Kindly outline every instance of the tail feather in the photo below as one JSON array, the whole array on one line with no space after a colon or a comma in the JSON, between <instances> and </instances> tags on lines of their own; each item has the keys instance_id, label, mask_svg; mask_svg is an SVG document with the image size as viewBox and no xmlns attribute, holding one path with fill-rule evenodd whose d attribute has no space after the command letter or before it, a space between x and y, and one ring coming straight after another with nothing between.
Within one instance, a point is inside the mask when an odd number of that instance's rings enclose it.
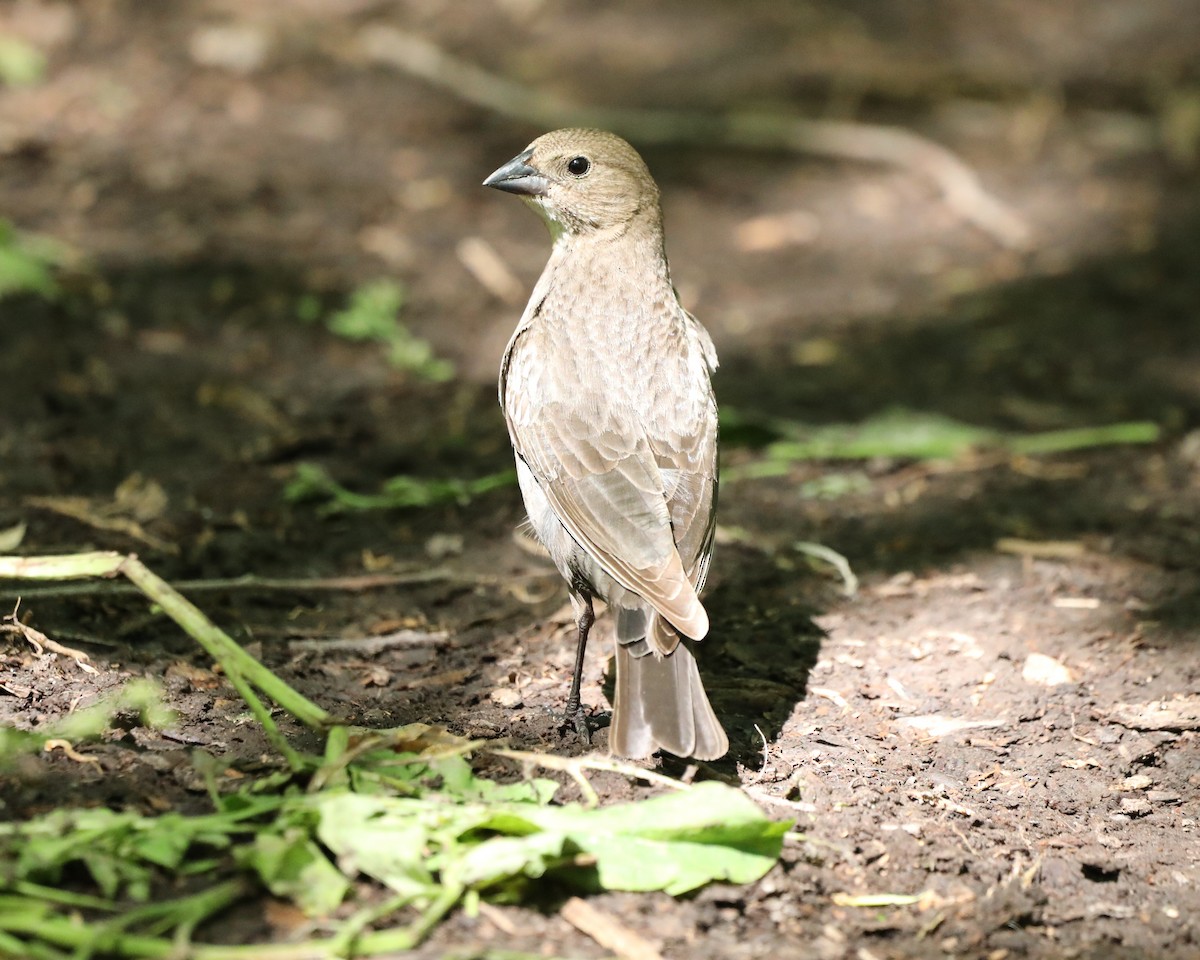
<instances>
[{"instance_id":1,"label":"tail feather","mask_svg":"<svg viewBox=\"0 0 1200 960\"><path fill-rule=\"evenodd\" d=\"M644 607L619 607L617 611L617 638L619 643L628 644L636 657L651 651L659 655L670 655L679 643L681 635L663 616L652 609Z\"/></svg>"},{"instance_id":2,"label":"tail feather","mask_svg":"<svg viewBox=\"0 0 1200 960\"><path fill-rule=\"evenodd\" d=\"M694 757L701 760L716 760L728 751L728 739L707 698L694 657L674 633L673 650L665 656L652 649L658 642L647 643L647 635L654 636L660 617L654 612L621 608L618 612L618 640L616 656L616 690L612 724L610 730L610 747L613 753L634 759L646 758L659 748L681 757Z\"/></svg>"}]
</instances>

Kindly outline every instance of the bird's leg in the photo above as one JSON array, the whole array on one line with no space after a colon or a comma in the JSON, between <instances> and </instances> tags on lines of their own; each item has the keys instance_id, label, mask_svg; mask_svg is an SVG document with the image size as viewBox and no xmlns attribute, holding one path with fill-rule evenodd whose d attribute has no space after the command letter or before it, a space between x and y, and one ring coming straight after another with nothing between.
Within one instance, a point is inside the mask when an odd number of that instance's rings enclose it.
<instances>
[{"instance_id":1,"label":"bird's leg","mask_svg":"<svg viewBox=\"0 0 1200 960\"><path fill-rule=\"evenodd\" d=\"M591 595L582 593L582 608L577 616L578 639L574 670L566 707L566 720L572 723L585 744L590 744L591 736L581 702L580 693L586 646L590 629L595 619Z\"/></svg>"}]
</instances>

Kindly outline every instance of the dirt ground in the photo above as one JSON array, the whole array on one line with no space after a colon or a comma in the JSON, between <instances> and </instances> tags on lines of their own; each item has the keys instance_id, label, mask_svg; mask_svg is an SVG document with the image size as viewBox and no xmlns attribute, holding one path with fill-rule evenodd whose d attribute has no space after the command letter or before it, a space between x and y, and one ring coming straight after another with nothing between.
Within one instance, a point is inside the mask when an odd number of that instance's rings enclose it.
<instances>
[{"instance_id":1,"label":"dirt ground","mask_svg":"<svg viewBox=\"0 0 1200 960\"><path fill-rule=\"evenodd\" d=\"M717 397L742 425L726 437L719 543L706 600L714 625L697 656L733 750L697 774L741 781L770 814L795 819L808 836L758 885L708 888L692 897L601 895L594 903L674 958L1200 957L1200 212L1193 121L1200 98L1200 11L1187 0L896 4L379 3L362 0L17 3L0 5L0 26L49 52L42 83L0 93L0 212L21 228L59 238L79 254L58 304L23 296L0 303L0 530L28 523L20 553L131 550L172 581L439 571L424 582L370 590L208 589L185 591L221 625L314 700L364 724L430 722L530 749L581 752L553 719L566 694L573 642L558 576L511 537L522 515L516 487L431 510L327 515L281 495L298 462L317 462L353 490L374 491L395 474L472 478L506 468L511 454L494 395L494 371L524 296L479 283L462 240L484 241L527 290L545 261L548 238L525 209L477 184L540 131L478 109L371 59L367 38L382 25L408 28L483 66L581 103L715 109L747 106L904 124L958 151L1033 228L1032 250L1011 251L949 212L928 183L906 171L763 152L661 146L644 152L663 189L669 250L681 298L711 329L722 357ZM251 767L267 749L191 641L137 597L105 586L74 595L0 584L0 604L22 595L25 620L93 657L96 676L7 640L0 650L0 721L34 728L141 674L163 678L180 720L170 731L120 730L93 751L100 768L48 756L0 785L3 817L22 817L63 801L199 811L206 804L192 751ZM1164 428L1160 443L1036 458L807 464L771 478L749 479L769 419L850 423L895 406L948 415L980 426L1025 432L1144 419ZM305 296L336 306L355 285L384 276L405 284L404 320L459 366L456 381L432 386L390 369L376 348L348 343L296 318ZM588 959L606 953L560 918L553 901L444 923L419 955L502 947ZM401 628L446 636L369 655L324 652L305 641L389 634ZM96 528L48 508L44 498L71 496L139 522L144 536ZM816 541L845 554L862 584L853 597L793 546ZM267 903L241 906L225 935L273 940L288 935ZM597 642L586 666L585 702L603 717L608 659ZM922 894L918 904L862 908L847 898L872 894ZM606 800L642 790L599 777Z\"/></svg>"}]
</instances>

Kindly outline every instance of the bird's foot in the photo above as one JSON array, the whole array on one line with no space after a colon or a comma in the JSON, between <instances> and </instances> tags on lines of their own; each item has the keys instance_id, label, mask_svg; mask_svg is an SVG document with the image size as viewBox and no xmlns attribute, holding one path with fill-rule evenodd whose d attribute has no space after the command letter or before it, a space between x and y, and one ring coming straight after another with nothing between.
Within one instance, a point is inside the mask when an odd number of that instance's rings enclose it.
<instances>
[{"instance_id":1,"label":"bird's foot","mask_svg":"<svg viewBox=\"0 0 1200 960\"><path fill-rule=\"evenodd\" d=\"M611 722L611 714L607 711L591 713L581 705L572 709L569 703L561 710L548 706L543 709L544 714L553 720L564 737L569 737L572 732L577 735L584 746L592 746L592 735L595 731L607 728Z\"/></svg>"},{"instance_id":2,"label":"bird's foot","mask_svg":"<svg viewBox=\"0 0 1200 960\"><path fill-rule=\"evenodd\" d=\"M587 714L581 702L569 699L564 712L560 719L561 729L574 728L584 745L591 746L591 728L589 724Z\"/></svg>"}]
</instances>

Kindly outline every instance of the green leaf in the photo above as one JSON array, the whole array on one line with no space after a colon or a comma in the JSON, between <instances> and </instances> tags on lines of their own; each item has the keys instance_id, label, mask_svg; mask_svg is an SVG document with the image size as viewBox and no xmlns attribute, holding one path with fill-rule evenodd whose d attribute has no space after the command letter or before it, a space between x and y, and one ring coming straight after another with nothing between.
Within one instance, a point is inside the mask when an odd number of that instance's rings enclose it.
<instances>
[{"instance_id":1,"label":"green leaf","mask_svg":"<svg viewBox=\"0 0 1200 960\"><path fill-rule=\"evenodd\" d=\"M560 863L566 854L567 837L556 832L540 832L514 837L493 837L467 849L450 870L455 880L466 887L485 888L516 877L540 878L551 866Z\"/></svg>"},{"instance_id":2,"label":"green leaf","mask_svg":"<svg viewBox=\"0 0 1200 960\"><path fill-rule=\"evenodd\" d=\"M41 51L28 42L18 37L6 34L0 34L0 83L10 86L27 86L37 83L44 76L46 68L46 57Z\"/></svg>"},{"instance_id":3,"label":"green leaf","mask_svg":"<svg viewBox=\"0 0 1200 960\"><path fill-rule=\"evenodd\" d=\"M167 869L173 870L180 866L194 839L194 834L188 829L189 823L177 814L168 813L147 824L150 828L139 832L131 837L130 855Z\"/></svg>"},{"instance_id":4,"label":"green leaf","mask_svg":"<svg viewBox=\"0 0 1200 960\"><path fill-rule=\"evenodd\" d=\"M437 887L426 861L431 832L442 818L435 805L419 799L366 796L341 792L320 795L313 800L318 818L317 835L323 844L335 854L343 871L350 875L361 872L383 883L398 893L415 897L432 894ZM448 805L448 815L453 816L454 806Z\"/></svg>"},{"instance_id":5,"label":"green leaf","mask_svg":"<svg viewBox=\"0 0 1200 960\"><path fill-rule=\"evenodd\" d=\"M454 377L454 366L447 360L435 357L432 346L426 341L415 336L400 320L398 315L405 301L405 290L392 280L378 280L360 287L352 293L349 304L329 317L326 322L328 329L336 335L352 341L378 343L386 348L389 363L396 368L414 373L426 380L441 382ZM300 316L304 319L314 314L314 305L310 300L301 302Z\"/></svg>"},{"instance_id":6,"label":"green leaf","mask_svg":"<svg viewBox=\"0 0 1200 960\"><path fill-rule=\"evenodd\" d=\"M421 508L449 502L465 503L478 496L498 488L512 485L515 481L515 471L507 470L470 480L399 476L391 478L380 494L364 494L349 490L337 482L322 468L314 464L300 463L283 491L287 501L325 500L322 510L329 513L352 510Z\"/></svg>"},{"instance_id":7,"label":"green leaf","mask_svg":"<svg viewBox=\"0 0 1200 960\"><path fill-rule=\"evenodd\" d=\"M398 327L388 339L388 359L392 366L398 369L412 371L433 382L444 382L453 378L455 371L454 365L450 361L435 357L431 346L427 341L414 337L407 328Z\"/></svg>"},{"instance_id":8,"label":"green leaf","mask_svg":"<svg viewBox=\"0 0 1200 960\"><path fill-rule=\"evenodd\" d=\"M239 859L243 865L254 869L267 887L274 895L292 900L309 916L324 916L333 912L341 903L351 888L347 879L327 858L316 843L306 834L298 830L289 830L285 834L263 833L256 836L252 847L240 852Z\"/></svg>"},{"instance_id":9,"label":"green leaf","mask_svg":"<svg viewBox=\"0 0 1200 960\"><path fill-rule=\"evenodd\" d=\"M552 799L559 786L557 782L544 778L538 778L505 784L476 776L465 757L457 756L438 760L431 763L429 767L441 777L444 791L461 800L477 800L490 803L517 802L528 802L536 804L546 804Z\"/></svg>"},{"instance_id":10,"label":"green leaf","mask_svg":"<svg viewBox=\"0 0 1200 960\"><path fill-rule=\"evenodd\" d=\"M1128 422L1110 425L1058 430L1022 436L1013 436L1007 439L1006 446L1016 454L1033 455L1064 452L1110 445L1132 445L1158 442L1161 432L1157 424L1150 422Z\"/></svg>"},{"instance_id":11,"label":"green leaf","mask_svg":"<svg viewBox=\"0 0 1200 960\"><path fill-rule=\"evenodd\" d=\"M711 781L688 790L640 802L594 810L550 807L530 811L528 819L546 829L561 831L581 850L594 856L598 882L603 889L636 891L661 890L677 895L716 880L742 884L758 879L777 861L782 845L782 837L790 828L790 823L770 821L742 791Z\"/></svg>"},{"instance_id":12,"label":"green leaf","mask_svg":"<svg viewBox=\"0 0 1200 960\"><path fill-rule=\"evenodd\" d=\"M579 852L590 856L596 881L603 889L636 891L661 890L678 895L715 880L742 884L760 878L777 860L788 824L769 821L746 795L721 783L704 783L686 792L597 810L580 806L550 807L531 804L431 804L429 800L336 794L318 798L320 840L336 853L343 868L371 875L396 891L417 896L435 888L434 873L455 885L485 887L516 877L537 877Z\"/></svg>"},{"instance_id":13,"label":"green leaf","mask_svg":"<svg viewBox=\"0 0 1200 960\"><path fill-rule=\"evenodd\" d=\"M311 293L307 293L300 296L296 305L296 315L303 323L314 323L321 315L321 302L319 297Z\"/></svg>"},{"instance_id":14,"label":"green leaf","mask_svg":"<svg viewBox=\"0 0 1200 960\"><path fill-rule=\"evenodd\" d=\"M787 472L791 463L816 460L859 460L882 457L924 460L953 460L976 450L1006 450L1019 455L1043 455L1111 445L1154 443L1160 437L1159 427L1152 422L1132 422L1058 430L1031 434L1008 433L967 424L939 414L892 408L858 423L814 426L783 419L767 419L760 424L761 431L780 438L766 446L765 459L730 468L729 479L778 476ZM862 489L865 478L851 473L833 482L822 480L819 486L805 488L806 495L835 496ZM736 430L743 429L750 421L735 412L722 420Z\"/></svg>"},{"instance_id":15,"label":"green leaf","mask_svg":"<svg viewBox=\"0 0 1200 960\"><path fill-rule=\"evenodd\" d=\"M34 239L17 233L13 228L0 220L0 298L18 293L35 293L47 298L54 298L58 291L51 269L62 257L62 250L50 241Z\"/></svg>"},{"instance_id":16,"label":"green leaf","mask_svg":"<svg viewBox=\"0 0 1200 960\"><path fill-rule=\"evenodd\" d=\"M821 426L796 430L797 438L773 443L767 447L768 459L793 461L816 459L864 459L876 457L900 457L920 459L951 459L971 449L993 443L998 435L993 431L959 422L941 415L893 408L858 424Z\"/></svg>"},{"instance_id":17,"label":"green leaf","mask_svg":"<svg viewBox=\"0 0 1200 960\"><path fill-rule=\"evenodd\" d=\"M375 340L386 342L393 336L398 324L397 316L404 301L404 289L393 281L381 280L363 286L354 291L348 306L330 316L327 322L328 329L336 335L352 340Z\"/></svg>"}]
</instances>

